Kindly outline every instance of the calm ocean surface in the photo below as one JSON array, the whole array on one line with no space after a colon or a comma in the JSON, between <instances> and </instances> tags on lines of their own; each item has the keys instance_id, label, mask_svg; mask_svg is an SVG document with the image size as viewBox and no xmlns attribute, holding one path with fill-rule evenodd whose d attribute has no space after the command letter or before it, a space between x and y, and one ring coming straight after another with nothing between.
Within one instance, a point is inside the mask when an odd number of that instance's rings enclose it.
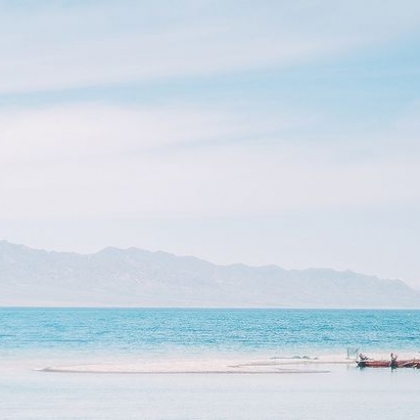
<instances>
[{"instance_id":1,"label":"calm ocean surface","mask_svg":"<svg viewBox=\"0 0 420 420\"><path fill-rule=\"evenodd\" d=\"M291 356L345 355L347 348L358 348L369 354L392 351L417 353L420 349L420 311L275 310L113 309L4 309L0 310L0 418L5 420L124 419L168 420L215 419L261 420L288 419L420 419L418 400L420 393L420 370L406 369L360 370L353 365L328 366L328 372L267 374L261 373L229 374L203 373L155 374L45 372L36 369L52 365L131 363L137 360L175 358L215 358L223 356L270 360Z\"/></svg>"},{"instance_id":2,"label":"calm ocean surface","mask_svg":"<svg viewBox=\"0 0 420 420\"><path fill-rule=\"evenodd\" d=\"M0 308L0 352L51 352L58 351L71 353L96 352L163 354L169 352L247 352L281 354L332 352L345 352L348 347L359 348L364 351L420 351L420 311L378 310L334 310L194 309L13 309Z\"/></svg>"}]
</instances>

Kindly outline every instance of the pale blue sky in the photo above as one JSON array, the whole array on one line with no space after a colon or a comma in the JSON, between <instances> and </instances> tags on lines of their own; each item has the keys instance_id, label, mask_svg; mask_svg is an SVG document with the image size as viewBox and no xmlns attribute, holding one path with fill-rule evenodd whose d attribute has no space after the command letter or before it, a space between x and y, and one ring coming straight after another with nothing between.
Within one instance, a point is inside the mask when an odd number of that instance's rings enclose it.
<instances>
[{"instance_id":1,"label":"pale blue sky","mask_svg":"<svg viewBox=\"0 0 420 420\"><path fill-rule=\"evenodd\" d=\"M0 1L0 197L0 238L48 249L92 252L109 245L169 251L180 255L191 254L219 263L277 264L287 268L328 267L401 278L420 288L420 264L417 255L420 250L420 186L420 3L413 1L240 1Z\"/></svg>"}]
</instances>

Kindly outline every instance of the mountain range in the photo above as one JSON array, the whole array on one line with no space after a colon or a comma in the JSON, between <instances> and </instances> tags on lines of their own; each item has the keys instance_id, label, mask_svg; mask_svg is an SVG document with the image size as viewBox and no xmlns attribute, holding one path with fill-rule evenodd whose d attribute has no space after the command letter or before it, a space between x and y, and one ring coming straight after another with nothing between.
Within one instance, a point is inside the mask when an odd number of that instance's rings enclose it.
<instances>
[{"instance_id":1,"label":"mountain range","mask_svg":"<svg viewBox=\"0 0 420 420\"><path fill-rule=\"evenodd\" d=\"M262 307L285 308L420 308L420 292L411 288L400 280L381 279L349 271L338 271L327 269L287 270L275 265L253 267L241 264L217 265L192 256L179 257L165 252L151 252L135 248L123 249L109 247L92 254L83 254L38 250L0 240L0 306L54 306L153 307Z\"/></svg>"}]
</instances>

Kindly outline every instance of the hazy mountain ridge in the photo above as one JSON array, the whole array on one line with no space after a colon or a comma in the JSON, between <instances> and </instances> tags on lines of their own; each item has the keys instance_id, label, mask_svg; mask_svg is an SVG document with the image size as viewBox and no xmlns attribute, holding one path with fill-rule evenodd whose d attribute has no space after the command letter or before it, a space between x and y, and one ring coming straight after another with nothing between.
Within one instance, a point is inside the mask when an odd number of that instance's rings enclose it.
<instances>
[{"instance_id":1,"label":"hazy mountain ridge","mask_svg":"<svg viewBox=\"0 0 420 420\"><path fill-rule=\"evenodd\" d=\"M180 257L167 253L146 251L135 248L123 249L109 247L93 254L83 254L38 250L0 240L0 306L168 306L191 307L338 307L349 308L378 307L407 307L420 308L420 292L412 289L400 280L385 280L348 271L341 272L328 269L287 270L274 265L255 267L238 264L223 266L213 264L195 257Z\"/></svg>"}]
</instances>

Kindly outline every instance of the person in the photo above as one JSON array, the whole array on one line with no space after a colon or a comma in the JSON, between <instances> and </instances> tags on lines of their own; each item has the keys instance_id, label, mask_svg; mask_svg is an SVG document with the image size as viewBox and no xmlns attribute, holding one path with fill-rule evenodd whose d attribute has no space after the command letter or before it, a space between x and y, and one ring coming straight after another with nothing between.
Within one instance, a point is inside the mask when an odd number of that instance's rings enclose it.
<instances>
[{"instance_id":1,"label":"person","mask_svg":"<svg viewBox=\"0 0 420 420\"><path fill-rule=\"evenodd\" d=\"M393 353L390 354L391 362L391 367L397 367L397 361L398 355L394 355Z\"/></svg>"},{"instance_id":2,"label":"person","mask_svg":"<svg viewBox=\"0 0 420 420\"><path fill-rule=\"evenodd\" d=\"M360 353L359 356L359 361L364 361L368 360L368 357L362 353Z\"/></svg>"}]
</instances>

